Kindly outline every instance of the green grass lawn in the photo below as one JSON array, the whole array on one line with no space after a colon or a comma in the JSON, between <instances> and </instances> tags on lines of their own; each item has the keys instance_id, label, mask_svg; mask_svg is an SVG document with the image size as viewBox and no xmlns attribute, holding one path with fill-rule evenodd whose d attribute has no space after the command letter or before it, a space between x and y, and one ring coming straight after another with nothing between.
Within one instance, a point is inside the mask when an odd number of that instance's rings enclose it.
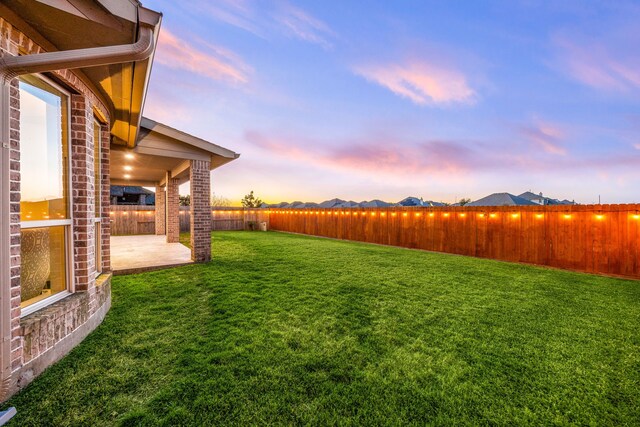
<instances>
[{"instance_id":1,"label":"green grass lawn","mask_svg":"<svg viewBox=\"0 0 640 427\"><path fill-rule=\"evenodd\" d=\"M19 409L13 425L237 425L260 424L369 425L393 424L476 425L640 425L640 282L616 279L471 258L275 233L214 232L212 263L113 278L113 306L104 323L75 350L8 403Z\"/></svg>"}]
</instances>

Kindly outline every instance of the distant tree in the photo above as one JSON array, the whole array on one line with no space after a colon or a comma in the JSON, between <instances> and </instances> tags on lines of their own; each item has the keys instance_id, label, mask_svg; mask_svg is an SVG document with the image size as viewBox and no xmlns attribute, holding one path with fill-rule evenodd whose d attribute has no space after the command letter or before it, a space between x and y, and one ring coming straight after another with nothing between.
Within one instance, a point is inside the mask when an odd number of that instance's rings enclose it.
<instances>
[{"instance_id":1,"label":"distant tree","mask_svg":"<svg viewBox=\"0 0 640 427\"><path fill-rule=\"evenodd\" d=\"M182 206L190 206L190 195L183 195L179 196L179 205Z\"/></svg>"},{"instance_id":2,"label":"distant tree","mask_svg":"<svg viewBox=\"0 0 640 427\"><path fill-rule=\"evenodd\" d=\"M463 206L471 202L471 199L469 198L463 198L458 202L460 206Z\"/></svg>"},{"instance_id":3,"label":"distant tree","mask_svg":"<svg viewBox=\"0 0 640 427\"><path fill-rule=\"evenodd\" d=\"M451 203L442 201L440 203L444 204L442 205L445 206L451 206Z\"/></svg>"},{"instance_id":4,"label":"distant tree","mask_svg":"<svg viewBox=\"0 0 640 427\"><path fill-rule=\"evenodd\" d=\"M262 201L262 200L254 196L254 193L252 189L249 194L245 195L243 199L241 201L243 207L253 208L257 208L261 206L263 202Z\"/></svg>"},{"instance_id":5,"label":"distant tree","mask_svg":"<svg viewBox=\"0 0 640 427\"><path fill-rule=\"evenodd\" d=\"M230 200L224 197L220 196L217 196L214 192L211 197L211 206L214 207L221 207L230 206L231 204Z\"/></svg>"}]
</instances>

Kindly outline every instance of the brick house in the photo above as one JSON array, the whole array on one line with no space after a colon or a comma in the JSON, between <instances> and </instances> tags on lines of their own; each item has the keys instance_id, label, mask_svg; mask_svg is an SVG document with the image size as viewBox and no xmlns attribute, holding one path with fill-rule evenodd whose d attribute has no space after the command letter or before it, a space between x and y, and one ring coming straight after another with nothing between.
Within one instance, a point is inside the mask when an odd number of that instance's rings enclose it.
<instances>
[{"instance_id":1,"label":"brick house","mask_svg":"<svg viewBox=\"0 0 640 427\"><path fill-rule=\"evenodd\" d=\"M190 181L191 201L192 260L199 262L210 261L210 171L238 157L234 152L141 116L162 14L142 7L136 0L3 0L0 4L0 208L0 346L0 401L6 399L66 354L102 322L111 305L110 226L110 185L139 185L156 187L156 233L167 235L167 241L178 241L178 186Z\"/></svg>"},{"instance_id":2,"label":"brick house","mask_svg":"<svg viewBox=\"0 0 640 427\"><path fill-rule=\"evenodd\" d=\"M111 205L127 205L150 206L155 205L155 193L140 186L122 186L112 185L110 189Z\"/></svg>"}]
</instances>

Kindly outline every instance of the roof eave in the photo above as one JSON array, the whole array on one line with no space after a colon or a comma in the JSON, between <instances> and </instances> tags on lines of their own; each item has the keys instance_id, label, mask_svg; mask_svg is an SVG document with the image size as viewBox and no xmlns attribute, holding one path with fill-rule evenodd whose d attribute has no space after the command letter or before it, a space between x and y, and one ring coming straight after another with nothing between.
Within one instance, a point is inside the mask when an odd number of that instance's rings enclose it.
<instances>
[{"instance_id":1,"label":"roof eave","mask_svg":"<svg viewBox=\"0 0 640 427\"><path fill-rule=\"evenodd\" d=\"M223 164L227 163L240 157L240 154L218 145L166 125L155 121L146 117L143 117L141 123L141 127L146 129L183 142L210 153L227 159Z\"/></svg>"},{"instance_id":2,"label":"roof eave","mask_svg":"<svg viewBox=\"0 0 640 427\"><path fill-rule=\"evenodd\" d=\"M125 141L128 148L133 148L136 146L142 119L142 112L144 108L154 58L162 19L162 14L140 6L138 8L138 25L152 26L154 34L154 50L150 57L142 61L133 63L133 72L131 88L131 103L129 109L129 121L126 134L118 135L113 135Z\"/></svg>"}]
</instances>

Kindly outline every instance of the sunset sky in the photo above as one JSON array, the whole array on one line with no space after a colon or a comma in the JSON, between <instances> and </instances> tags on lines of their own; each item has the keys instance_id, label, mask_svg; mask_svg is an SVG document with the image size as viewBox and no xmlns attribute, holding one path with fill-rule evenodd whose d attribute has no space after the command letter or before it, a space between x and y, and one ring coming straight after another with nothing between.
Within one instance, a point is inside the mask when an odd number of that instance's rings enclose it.
<instances>
[{"instance_id":1,"label":"sunset sky","mask_svg":"<svg viewBox=\"0 0 640 427\"><path fill-rule=\"evenodd\" d=\"M593 204L601 194L603 203L640 202L640 2L587 2L497 1L477 2L377 1L305 1L229 0L185 2L150 0L143 5L165 13L144 115L241 153L241 158L213 172L212 191L237 203L250 189L267 202L303 200L316 202L335 197L358 201L376 198L394 202L408 196L451 202L462 197L476 199L493 192L542 192L547 196Z\"/></svg>"}]
</instances>

